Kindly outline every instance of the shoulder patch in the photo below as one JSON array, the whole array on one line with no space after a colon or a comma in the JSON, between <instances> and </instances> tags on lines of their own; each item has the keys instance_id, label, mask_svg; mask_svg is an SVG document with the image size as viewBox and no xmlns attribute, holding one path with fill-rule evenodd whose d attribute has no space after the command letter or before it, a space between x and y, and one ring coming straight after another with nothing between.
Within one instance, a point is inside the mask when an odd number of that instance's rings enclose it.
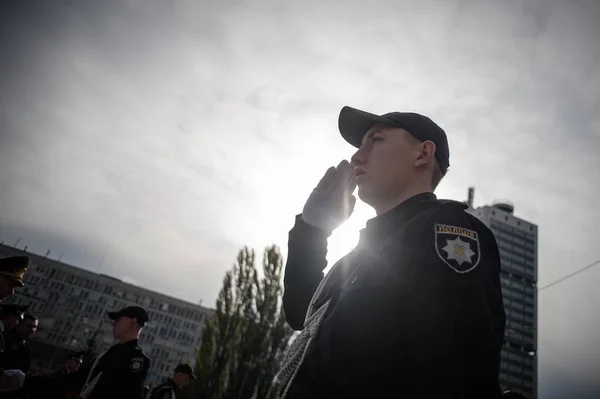
<instances>
[{"instance_id":1,"label":"shoulder patch","mask_svg":"<svg viewBox=\"0 0 600 399\"><path fill-rule=\"evenodd\" d=\"M445 264L457 273L462 274L468 273L476 268L480 260L480 247L478 233L475 231L456 226L439 224L434 224L435 234L435 248L437 254Z\"/></svg>"},{"instance_id":2,"label":"shoulder patch","mask_svg":"<svg viewBox=\"0 0 600 399\"><path fill-rule=\"evenodd\" d=\"M144 358L142 357L134 357L133 359L132 357L130 364L130 368L133 372L137 372L141 370L142 370L144 363Z\"/></svg>"}]
</instances>

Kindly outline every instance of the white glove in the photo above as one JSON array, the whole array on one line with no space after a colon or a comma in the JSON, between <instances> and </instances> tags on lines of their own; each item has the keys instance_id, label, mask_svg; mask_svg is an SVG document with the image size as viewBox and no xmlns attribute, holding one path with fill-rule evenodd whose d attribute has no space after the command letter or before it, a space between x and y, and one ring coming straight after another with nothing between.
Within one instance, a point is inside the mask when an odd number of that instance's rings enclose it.
<instances>
[{"instance_id":1,"label":"white glove","mask_svg":"<svg viewBox=\"0 0 600 399\"><path fill-rule=\"evenodd\" d=\"M0 377L0 391L4 392L16 390L22 388L24 384L25 375L22 371L17 369L11 370L5 370Z\"/></svg>"},{"instance_id":2,"label":"white glove","mask_svg":"<svg viewBox=\"0 0 600 399\"><path fill-rule=\"evenodd\" d=\"M302 214L302 218L306 223L326 232L330 233L347 220L353 212L356 201L356 197L352 195L356 185L353 166L347 161L343 159L338 166L329 168L309 197L304 207Z\"/></svg>"}]
</instances>

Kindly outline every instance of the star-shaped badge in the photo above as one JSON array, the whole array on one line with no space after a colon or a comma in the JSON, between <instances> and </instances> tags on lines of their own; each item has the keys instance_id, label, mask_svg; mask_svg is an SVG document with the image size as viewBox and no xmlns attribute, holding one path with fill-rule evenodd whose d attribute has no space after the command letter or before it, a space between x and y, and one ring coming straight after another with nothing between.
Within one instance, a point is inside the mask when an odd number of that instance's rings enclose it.
<instances>
[{"instance_id":1,"label":"star-shaped badge","mask_svg":"<svg viewBox=\"0 0 600 399\"><path fill-rule=\"evenodd\" d=\"M472 264L472 258L475 254L470 247L470 243L463 241L460 237L456 237L456 238L452 240L446 239L447 243L445 247L441 248L448 254L447 259L450 260L455 260L461 266L464 262Z\"/></svg>"}]
</instances>

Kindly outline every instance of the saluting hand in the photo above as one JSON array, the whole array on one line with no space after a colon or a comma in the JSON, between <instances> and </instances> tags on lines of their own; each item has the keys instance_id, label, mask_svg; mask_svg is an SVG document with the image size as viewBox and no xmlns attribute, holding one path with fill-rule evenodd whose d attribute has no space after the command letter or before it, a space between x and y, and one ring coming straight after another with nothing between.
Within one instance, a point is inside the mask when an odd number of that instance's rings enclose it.
<instances>
[{"instance_id":1,"label":"saluting hand","mask_svg":"<svg viewBox=\"0 0 600 399\"><path fill-rule=\"evenodd\" d=\"M303 209L302 218L306 223L318 228L329 233L336 229L350 217L354 209L356 201L356 197L352 194L356 188L356 184L353 167L348 161L342 160L337 167L330 167L313 191L309 197Z\"/></svg>"}]
</instances>

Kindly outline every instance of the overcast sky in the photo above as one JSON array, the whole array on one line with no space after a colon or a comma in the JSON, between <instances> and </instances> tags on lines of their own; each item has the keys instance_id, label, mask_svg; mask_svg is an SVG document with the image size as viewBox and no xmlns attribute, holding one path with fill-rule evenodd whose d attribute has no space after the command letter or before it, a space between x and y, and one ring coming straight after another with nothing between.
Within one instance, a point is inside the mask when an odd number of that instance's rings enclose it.
<instances>
[{"instance_id":1,"label":"overcast sky","mask_svg":"<svg viewBox=\"0 0 600 399\"><path fill-rule=\"evenodd\" d=\"M212 307L225 271L231 266L241 245L261 249L274 242L286 250L287 233L310 191L327 168L353 152L336 131L340 107L350 105L379 113L407 109L429 115L448 132L451 150L451 171L437 191L439 197L465 200L468 186L476 186L476 206L504 197L516 203L515 215L539 224L539 277L540 287L600 258L598 227L600 119L600 1L380 1L147 1L39 1L2 1L0 17L0 239L11 245L21 236L20 246L56 257L63 253L62 260ZM600 363L599 266L540 293L540 398L597 398L600 392L597 374ZM374 213L361 203L350 221L330 240L332 262L357 242L357 232Z\"/></svg>"}]
</instances>

